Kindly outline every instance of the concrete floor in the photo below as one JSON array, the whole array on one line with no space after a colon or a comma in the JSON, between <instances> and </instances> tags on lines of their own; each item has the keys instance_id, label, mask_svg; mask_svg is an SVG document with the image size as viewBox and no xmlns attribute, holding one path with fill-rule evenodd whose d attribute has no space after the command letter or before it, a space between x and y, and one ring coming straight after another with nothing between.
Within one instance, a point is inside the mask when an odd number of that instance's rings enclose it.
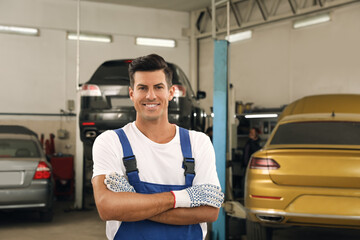
<instances>
[{"instance_id":1,"label":"concrete floor","mask_svg":"<svg viewBox=\"0 0 360 240\"><path fill-rule=\"evenodd\" d=\"M95 208L81 211L72 209L73 203L70 201L56 201L54 209L55 213L53 221L49 223L45 223L39 222L39 217L37 213L29 212L0 212L0 239L13 240L61 240L65 239L72 240L106 240L105 231L105 222L101 221ZM288 229L279 229L274 231L273 240L317 240L321 239L334 240L356 240L360 239L360 230L342 229L303 228L290 228ZM242 235L240 228L239 222L234 221L230 223L232 236L229 236L229 240L246 240L246 236Z\"/></svg>"},{"instance_id":2,"label":"concrete floor","mask_svg":"<svg viewBox=\"0 0 360 240\"><path fill-rule=\"evenodd\" d=\"M105 231L105 222L102 222L97 213L95 208L91 210L80 211L76 210L71 210L73 205L72 201L61 201L59 202L55 202L54 212L55 211L53 222L45 223L39 222L39 217L37 213L31 212L0 212L0 239L13 240L62 240L66 239L71 240L106 240Z\"/></svg>"},{"instance_id":3,"label":"concrete floor","mask_svg":"<svg viewBox=\"0 0 360 240\"><path fill-rule=\"evenodd\" d=\"M329 228L300 227L293 227L291 228L281 228L273 230L273 236L272 240L319 240L323 239L330 240L360 240L360 230L351 229ZM247 240L246 236L240 231L244 231L241 224L241 220L234 218L230 218L229 223L230 228L229 231L229 236L228 240Z\"/></svg>"},{"instance_id":4,"label":"concrete floor","mask_svg":"<svg viewBox=\"0 0 360 240\"><path fill-rule=\"evenodd\" d=\"M327 240L360 240L360 230L348 229L324 228L313 228L309 227L303 228L298 228L294 227L296 228L282 229L275 230L273 236L273 240L316 240L326 239Z\"/></svg>"}]
</instances>

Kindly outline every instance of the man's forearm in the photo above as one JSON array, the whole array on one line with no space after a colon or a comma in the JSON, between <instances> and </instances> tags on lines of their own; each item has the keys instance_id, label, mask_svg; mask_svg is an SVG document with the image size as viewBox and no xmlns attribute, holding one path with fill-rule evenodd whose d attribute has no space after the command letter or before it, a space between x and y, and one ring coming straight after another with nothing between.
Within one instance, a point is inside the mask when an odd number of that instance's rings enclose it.
<instances>
[{"instance_id":1,"label":"man's forearm","mask_svg":"<svg viewBox=\"0 0 360 240\"><path fill-rule=\"evenodd\" d=\"M203 222L212 222L216 221L219 213L219 209L214 207L206 206L199 206L201 207L189 208L181 208L171 209L148 219L157 222L175 225L184 225L197 224Z\"/></svg>"},{"instance_id":2,"label":"man's forearm","mask_svg":"<svg viewBox=\"0 0 360 240\"><path fill-rule=\"evenodd\" d=\"M116 193L108 190L104 184L104 176L98 176L93 179L94 195L97 207L100 217L104 220L133 221L138 221L147 219L173 208L174 202L174 198L171 192L155 194L141 194L129 192L120 192Z\"/></svg>"},{"instance_id":3,"label":"man's forearm","mask_svg":"<svg viewBox=\"0 0 360 240\"><path fill-rule=\"evenodd\" d=\"M218 186L207 184L197 185L178 191L150 194L143 194L135 193L130 184L121 176L115 175L106 176L106 182L104 175L98 176L93 179L94 196L100 217L104 220L133 221L138 221L148 219L159 222L177 225L185 225L194 224L202 222L211 222L216 220L224 195ZM172 209L174 207L177 209Z\"/></svg>"}]
</instances>

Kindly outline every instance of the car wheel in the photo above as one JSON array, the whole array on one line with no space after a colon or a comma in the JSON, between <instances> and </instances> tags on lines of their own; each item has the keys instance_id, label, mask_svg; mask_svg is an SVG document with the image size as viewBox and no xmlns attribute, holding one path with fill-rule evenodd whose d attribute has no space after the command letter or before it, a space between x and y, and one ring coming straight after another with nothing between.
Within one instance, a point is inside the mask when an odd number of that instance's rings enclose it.
<instances>
[{"instance_id":1,"label":"car wheel","mask_svg":"<svg viewBox=\"0 0 360 240\"><path fill-rule=\"evenodd\" d=\"M43 222L51 222L53 218L53 210L51 209L47 209L49 210L41 211L39 213L40 217L40 221Z\"/></svg>"},{"instance_id":2,"label":"car wheel","mask_svg":"<svg viewBox=\"0 0 360 240\"><path fill-rule=\"evenodd\" d=\"M247 240L271 240L272 238L272 229L270 228L265 227L260 224L256 222L253 222L249 220L246 220L246 234Z\"/></svg>"}]
</instances>

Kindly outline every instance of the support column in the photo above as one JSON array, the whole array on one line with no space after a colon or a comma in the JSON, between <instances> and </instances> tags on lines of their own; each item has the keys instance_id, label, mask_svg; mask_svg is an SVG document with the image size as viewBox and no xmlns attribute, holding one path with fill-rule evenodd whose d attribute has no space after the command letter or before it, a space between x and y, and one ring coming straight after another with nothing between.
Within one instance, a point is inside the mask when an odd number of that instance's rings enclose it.
<instances>
[{"instance_id":1,"label":"support column","mask_svg":"<svg viewBox=\"0 0 360 240\"><path fill-rule=\"evenodd\" d=\"M228 89L227 71L228 61L228 42L225 40L214 40L214 82L213 105L214 116L213 125L213 141L216 157L216 166L222 190L225 191L226 187L226 164L227 142L227 131L228 113L227 109ZM218 240L225 240L226 236L226 232L225 231L226 227L225 223L226 219L225 212L222 207L217 221L213 223L212 228L213 239Z\"/></svg>"}]
</instances>

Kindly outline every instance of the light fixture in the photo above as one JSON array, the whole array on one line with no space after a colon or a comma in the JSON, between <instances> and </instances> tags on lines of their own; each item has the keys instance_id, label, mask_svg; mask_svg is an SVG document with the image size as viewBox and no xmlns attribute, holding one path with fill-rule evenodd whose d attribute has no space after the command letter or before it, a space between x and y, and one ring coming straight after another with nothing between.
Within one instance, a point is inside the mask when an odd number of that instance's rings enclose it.
<instances>
[{"instance_id":1,"label":"light fixture","mask_svg":"<svg viewBox=\"0 0 360 240\"><path fill-rule=\"evenodd\" d=\"M277 118L278 116L278 114L274 114L276 113L272 114L249 114L245 115L245 118L249 119L250 118Z\"/></svg>"},{"instance_id":2,"label":"light fixture","mask_svg":"<svg viewBox=\"0 0 360 240\"><path fill-rule=\"evenodd\" d=\"M139 45L151 46L166 47L170 47L174 48L176 45L176 41L171 39L167 39L151 38L140 37L136 37L136 44Z\"/></svg>"},{"instance_id":3,"label":"light fixture","mask_svg":"<svg viewBox=\"0 0 360 240\"><path fill-rule=\"evenodd\" d=\"M0 32L3 33L17 34L21 35L38 36L39 34L39 29L35 28L23 27L12 26L0 25Z\"/></svg>"},{"instance_id":4,"label":"light fixture","mask_svg":"<svg viewBox=\"0 0 360 240\"><path fill-rule=\"evenodd\" d=\"M82 41L88 41L99 42L108 43L112 42L112 37L111 35L99 34L85 33L81 33L79 36L79 40ZM77 33L73 32L68 32L67 35L67 39L72 40L77 40L78 38Z\"/></svg>"},{"instance_id":5,"label":"light fixture","mask_svg":"<svg viewBox=\"0 0 360 240\"><path fill-rule=\"evenodd\" d=\"M295 29L312 25L322 23L327 22L331 20L330 15L329 13L324 13L315 16L311 16L306 18L295 20L293 23L293 28Z\"/></svg>"},{"instance_id":6,"label":"light fixture","mask_svg":"<svg viewBox=\"0 0 360 240\"><path fill-rule=\"evenodd\" d=\"M225 37L225 39L229 41L230 43L244 40L252 38L252 31L250 30L242 32L241 32L234 34L230 34L230 35Z\"/></svg>"}]
</instances>

